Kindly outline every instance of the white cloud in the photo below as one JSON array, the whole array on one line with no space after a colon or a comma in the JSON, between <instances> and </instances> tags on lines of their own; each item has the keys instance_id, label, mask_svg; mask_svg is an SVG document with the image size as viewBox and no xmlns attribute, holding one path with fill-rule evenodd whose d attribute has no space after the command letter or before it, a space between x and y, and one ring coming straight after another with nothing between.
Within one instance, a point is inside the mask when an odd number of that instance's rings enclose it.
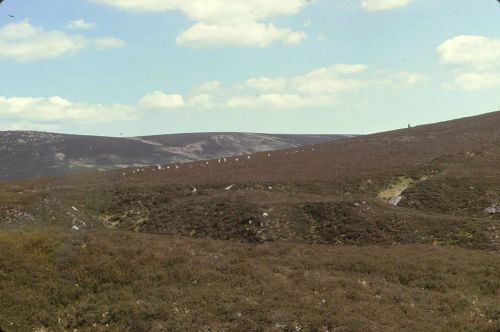
<instances>
[{"instance_id":1,"label":"white cloud","mask_svg":"<svg viewBox=\"0 0 500 332\"><path fill-rule=\"evenodd\" d=\"M500 86L500 39L497 39L474 35L460 35L447 40L436 49L442 63L453 69L454 79L449 83L445 83L444 87L448 89L456 89L470 91L495 88Z\"/></svg>"},{"instance_id":2,"label":"white cloud","mask_svg":"<svg viewBox=\"0 0 500 332\"><path fill-rule=\"evenodd\" d=\"M295 32L288 29L281 29L277 28L272 24L266 24L254 22L228 25L212 24L208 24L201 22L191 27L182 33L177 38L177 44L193 48L224 47L229 46L252 47L266 47L276 41L280 41L288 45L298 44L306 38L305 32Z\"/></svg>"},{"instance_id":3,"label":"white cloud","mask_svg":"<svg viewBox=\"0 0 500 332\"><path fill-rule=\"evenodd\" d=\"M100 49L106 49L119 48L125 46L125 44L122 40L112 37L101 37L103 38L98 38L94 40L95 45Z\"/></svg>"},{"instance_id":4,"label":"white cloud","mask_svg":"<svg viewBox=\"0 0 500 332\"><path fill-rule=\"evenodd\" d=\"M28 20L16 23L10 23L0 28L0 60L3 59L19 61L27 61L56 58L64 55L77 53L95 42L97 46L102 43L102 39L93 40L80 35L74 35L66 33L62 31L46 31L40 27L33 26Z\"/></svg>"},{"instance_id":5,"label":"white cloud","mask_svg":"<svg viewBox=\"0 0 500 332\"><path fill-rule=\"evenodd\" d=\"M170 94L159 91L155 91L146 95L138 103L139 108L146 110L168 110L191 109L210 109L221 106L215 101L213 93L217 91L215 90L202 92L199 87L194 90L198 93L189 98L185 98L183 95L177 94ZM217 81L211 81L206 83L206 87L207 87Z\"/></svg>"},{"instance_id":6,"label":"white cloud","mask_svg":"<svg viewBox=\"0 0 500 332\"><path fill-rule=\"evenodd\" d=\"M290 78L282 77L262 77L249 79L246 83L247 87L263 92L283 92L290 88L297 92L315 95L326 93L335 93L360 87L366 83L345 78L345 75L359 74L366 71L369 68L363 64L336 64L334 65L320 68L309 72L305 74Z\"/></svg>"},{"instance_id":7,"label":"white cloud","mask_svg":"<svg viewBox=\"0 0 500 332\"><path fill-rule=\"evenodd\" d=\"M347 78L343 75L357 74L367 70L367 66L360 64L352 65L340 64L330 66L317 69L291 79L290 81L296 91L303 94L315 96L329 94L338 94L344 92L354 91L371 84L370 80L362 80L354 78Z\"/></svg>"},{"instance_id":8,"label":"white cloud","mask_svg":"<svg viewBox=\"0 0 500 332\"><path fill-rule=\"evenodd\" d=\"M366 65L362 64L338 64L325 68L321 68L320 71L329 71L333 72L337 74L351 74L360 73L365 71L369 68Z\"/></svg>"},{"instance_id":9,"label":"white cloud","mask_svg":"<svg viewBox=\"0 0 500 332\"><path fill-rule=\"evenodd\" d=\"M462 66L471 66L477 69L485 69L500 66L500 39L496 39L473 35L461 35L450 39L441 44L438 48L437 51L441 59L442 63L451 65Z\"/></svg>"},{"instance_id":10,"label":"white cloud","mask_svg":"<svg viewBox=\"0 0 500 332\"><path fill-rule=\"evenodd\" d=\"M66 26L67 29L74 30L87 30L95 28L96 26L94 23L90 22L86 22L86 21L82 19L77 19L79 20L73 20L69 22Z\"/></svg>"},{"instance_id":11,"label":"white cloud","mask_svg":"<svg viewBox=\"0 0 500 332\"><path fill-rule=\"evenodd\" d=\"M500 73L463 73L456 76L454 80L450 83L445 84L444 87L448 89L455 89L469 91L474 91L488 89L496 88L500 87Z\"/></svg>"},{"instance_id":12,"label":"white cloud","mask_svg":"<svg viewBox=\"0 0 500 332\"><path fill-rule=\"evenodd\" d=\"M213 23L217 22L228 21L237 22L253 20L259 20L273 16L297 14L309 1L303 0L282 0L278 1L260 0L247 0L243 1L225 0L119 0L92 0L93 2L105 4L118 8L131 11L146 12L159 12L177 10L181 11L188 17L194 20Z\"/></svg>"},{"instance_id":13,"label":"white cloud","mask_svg":"<svg viewBox=\"0 0 500 332\"><path fill-rule=\"evenodd\" d=\"M248 87L259 91L268 93L273 92L283 92L287 90L288 82L286 78L282 77L273 78L271 77L261 77L259 78L254 78L247 80L246 85Z\"/></svg>"},{"instance_id":14,"label":"white cloud","mask_svg":"<svg viewBox=\"0 0 500 332\"><path fill-rule=\"evenodd\" d=\"M178 36L176 40L179 45L195 48L235 46L242 47L266 47L275 42L279 41L288 45L300 44L307 36L303 31L295 31L285 28L279 28L270 23L263 23L262 21L276 16L297 14L310 1L304 0L282 0L278 1L260 0L247 0L243 1L227 0L192 0L188 1L176 0L90 0L94 2L109 5L120 9L141 12L149 12L180 11L196 23Z\"/></svg>"},{"instance_id":15,"label":"white cloud","mask_svg":"<svg viewBox=\"0 0 500 332\"><path fill-rule=\"evenodd\" d=\"M426 80L428 76L422 75L424 74L405 72L398 72L400 73L393 74L392 77L392 82L396 84L413 86L414 85Z\"/></svg>"},{"instance_id":16,"label":"white cloud","mask_svg":"<svg viewBox=\"0 0 500 332\"><path fill-rule=\"evenodd\" d=\"M181 108L185 106L185 104L183 96L178 94L166 94L160 91L156 91L145 96L140 100L139 105L141 108L148 109L172 109Z\"/></svg>"},{"instance_id":17,"label":"white cloud","mask_svg":"<svg viewBox=\"0 0 500 332\"><path fill-rule=\"evenodd\" d=\"M143 110L240 110L305 110L313 108L328 108L339 104L362 99L359 93L379 88L389 88L414 85L426 78L418 73L401 72L397 73L379 72L370 72L367 66L362 64L336 64L309 71L301 75L251 78L228 89L223 88L219 81L208 81L193 89L192 93L186 96L156 91L146 95L134 106L119 104L108 105L73 102L58 96L46 98L22 97L0 97L0 116L4 129L26 129L53 130L59 126L69 123L105 123L121 121L133 121L140 118ZM499 80L492 80L491 85L500 83ZM469 85L469 89L474 89L474 85Z\"/></svg>"},{"instance_id":18,"label":"white cloud","mask_svg":"<svg viewBox=\"0 0 500 332\"><path fill-rule=\"evenodd\" d=\"M197 95L190 99L187 106L194 109L212 109L218 107L218 103L214 100L214 96L208 93L203 93L205 94L201 94Z\"/></svg>"},{"instance_id":19,"label":"white cloud","mask_svg":"<svg viewBox=\"0 0 500 332\"><path fill-rule=\"evenodd\" d=\"M8 131L10 130L14 131L21 130L26 130L47 131L53 131L59 128L59 126L58 125L48 124L43 124L24 121L20 121L22 122L17 122L9 123L5 125L0 128L2 130Z\"/></svg>"},{"instance_id":20,"label":"white cloud","mask_svg":"<svg viewBox=\"0 0 500 332\"><path fill-rule=\"evenodd\" d=\"M75 103L58 96L47 98L19 97L0 97L0 117L22 123L27 123L29 122L45 124L52 124L60 122L102 123L120 121L129 121L137 119L139 114L134 107L118 104L107 105L97 104Z\"/></svg>"},{"instance_id":21,"label":"white cloud","mask_svg":"<svg viewBox=\"0 0 500 332\"><path fill-rule=\"evenodd\" d=\"M315 107L325 107L332 106L337 103L337 97L333 95L329 96L307 96L296 94L273 94L263 94L255 96L252 95L243 97L230 97L225 104L225 107L232 109L246 109L261 110L284 109L299 109Z\"/></svg>"},{"instance_id":22,"label":"white cloud","mask_svg":"<svg viewBox=\"0 0 500 332\"><path fill-rule=\"evenodd\" d=\"M221 89L222 87L221 83L219 81L213 80L214 81L209 81L202 84L196 88L196 91L202 93L212 93L217 91Z\"/></svg>"},{"instance_id":23,"label":"white cloud","mask_svg":"<svg viewBox=\"0 0 500 332\"><path fill-rule=\"evenodd\" d=\"M413 0L362 0L362 8L368 11L378 11L387 10L404 7L410 4Z\"/></svg>"},{"instance_id":24,"label":"white cloud","mask_svg":"<svg viewBox=\"0 0 500 332\"><path fill-rule=\"evenodd\" d=\"M72 35L59 31L45 31L41 28L33 26L26 20L19 23L10 23L0 28L0 58L9 59L13 59L19 61L25 61L39 59L48 59L58 57L65 54L71 54L76 53L87 46L87 40L82 36L76 35Z\"/></svg>"},{"instance_id":25,"label":"white cloud","mask_svg":"<svg viewBox=\"0 0 500 332\"><path fill-rule=\"evenodd\" d=\"M424 80L425 76L415 73L404 72L394 73L381 73L369 74L367 65L359 64L337 64L313 70L302 75L291 76L251 78L226 90L221 90L218 81L216 85L213 81L201 85L208 87L215 85L218 89L212 92L198 88L194 89L194 96L186 98L180 95L171 95L158 91L144 97L139 104L143 109L163 109L167 110L178 109L190 110L197 109L240 109L263 110L292 109L323 108L335 105L344 99L368 88L387 87L412 86Z\"/></svg>"}]
</instances>

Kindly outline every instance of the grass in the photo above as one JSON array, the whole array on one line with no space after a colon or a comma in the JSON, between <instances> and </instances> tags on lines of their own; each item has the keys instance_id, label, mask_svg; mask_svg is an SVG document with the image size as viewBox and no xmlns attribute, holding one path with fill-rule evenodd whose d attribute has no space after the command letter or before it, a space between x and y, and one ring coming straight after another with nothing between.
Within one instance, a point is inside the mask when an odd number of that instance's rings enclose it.
<instances>
[{"instance_id":1,"label":"grass","mask_svg":"<svg viewBox=\"0 0 500 332\"><path fill-rule=\"evenodd\" d=\"M71 232L65 229L38 226L14 230L2 230L0 237L0 331L25 331L45 328L51 331L79 330L84 331L408 331L495 331L500 327L500 261L497 254L456 248L418 245L382 247L330 246L279 243L251 244L102 230Z\"/></svg>"},{"instance_id":2,"label":"grass","mask_svg":"<svg viewBox=\"0 0 500 332\"><path fill-rule=\"evenodd\" d=\"M255 157L244 163L208 168L202 162L161 176L151 171L124 176L119 172L74 175L69 177L0 184L0 331L382 331L500 331L500 237L499 216L485 215L484 209L497 202L500 191L499 150L493 138L482 136L489 130L479 130L480 138L446 134L436 144L415 142L407 144L398 139L361 138L334 145L320 154L290 154ZM404 191L404 198L397 207L383 202ZM449 145L440 145L447 138L453 138ZM469 155L456 149L476 151ZM72 225L80 226L80 231L71 230ZM230 183L236 185L230 190L224 190ZM488 122L492 130L499 127Z\"/></svg>"},{"instance_id":3,"label":"grass","mask_svg":"<svg viewBox=\"0 0 500 332\"><path fill-rule=\"evenodd\" d=\"M385 201L390 201L393 197L398 196L400 196L404 190L408 189L410 186L414 185L417 181L409 177L404 176L400 176L402 177L399 177L395 180L387 187L378 194L379 198Z\"/></svg>"}]
</instances>

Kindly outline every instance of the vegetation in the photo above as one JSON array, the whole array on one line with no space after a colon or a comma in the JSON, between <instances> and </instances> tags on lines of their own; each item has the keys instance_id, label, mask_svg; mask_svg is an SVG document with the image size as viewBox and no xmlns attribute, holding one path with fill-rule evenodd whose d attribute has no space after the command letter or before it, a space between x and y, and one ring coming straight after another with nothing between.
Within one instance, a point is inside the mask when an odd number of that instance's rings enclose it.
<instances>
[{"instance_id":1,"label":"vegetation","mask_svg":"<svg viewBox=\"0 0 500 332\"><path fill-rule=\"evenodd\" d=\"M0 329L7 331L47 330L54 331L76 330L83 331L364 331L496 331L500 326L500 262L496 254L455 248L417 245L384 247L327 246L280 243L250 244L111 231L76 231L69 233L60 228L39 226L15 230L4 230L0 236Z\"/></svg>"},{"instance_id":2,"label":"vegetation","mask_svg":"<svg viewBox=\"0 0 500 332\"><path fill-rule=\"evenodd\" d=\"M484 211L497 206L500 189L500 113L487 116L338 141L310 149L277 151L219 163L198 162L172 169L149 168L67 176L0 184L0 331L370 331L500 331L500 224L500 213ZM386 202L395 195L402 197L397 207Z\"/></svg>"},{"instance_id":3,"label":"vegetation","mask_svg":"<svg viewBox=\"0 0 500 332\"><path fill-rule=\"evenodd\" d=\"M404 190L405 190L416 183L416 181L408 177L400 177L393 181L388 187L381 191L378 195L379 198L385 201L390 201L393 197L401 195Z\"/></svg>"}]
</instances>

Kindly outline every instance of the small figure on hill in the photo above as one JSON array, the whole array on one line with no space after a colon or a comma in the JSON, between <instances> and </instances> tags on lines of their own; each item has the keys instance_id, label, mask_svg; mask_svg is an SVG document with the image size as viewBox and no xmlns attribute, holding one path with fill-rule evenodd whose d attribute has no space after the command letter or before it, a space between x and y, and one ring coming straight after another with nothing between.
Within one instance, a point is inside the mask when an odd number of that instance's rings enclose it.
<instances>
[{"instance_id":1,"label":"small figure on hill","mask_svg":"<svg viewBox=\"0 0 500 332\"><path fill-rule=\"evenodd\" d=\"M411 126L412 125L408 124L408 129L411 129ZM500 0L499 0L499 1L500 1Z\"/></svg>"}]
</instances>

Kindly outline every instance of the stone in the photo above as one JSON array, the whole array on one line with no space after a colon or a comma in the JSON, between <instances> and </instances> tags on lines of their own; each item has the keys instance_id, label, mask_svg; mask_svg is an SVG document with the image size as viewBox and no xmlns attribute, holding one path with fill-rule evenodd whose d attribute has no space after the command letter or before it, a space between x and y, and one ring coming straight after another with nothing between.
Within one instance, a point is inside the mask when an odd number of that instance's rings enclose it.
<instances>
[{"instance_id":1,"label":"stone","mask_svg":"<svg viewBox=\"0 0 500 332\"><path fill-rule=\"evenodd\" d=\"M402 196L396 196L392 197L389 201L390 204L395 206L399 206L398 205L401 201L402 200Z\"/></svg>"},{"instance_id":2,"label":"stone","mask_svg":"<svg viewBox=\"0 0 500 332\"><path fill-rule=\"evenodd\" d=\"M487 208L483 211L487 214L493 215L499 213L500 211L500 207L495 206L491 206Z\"/></svg>"}]
</instances>

